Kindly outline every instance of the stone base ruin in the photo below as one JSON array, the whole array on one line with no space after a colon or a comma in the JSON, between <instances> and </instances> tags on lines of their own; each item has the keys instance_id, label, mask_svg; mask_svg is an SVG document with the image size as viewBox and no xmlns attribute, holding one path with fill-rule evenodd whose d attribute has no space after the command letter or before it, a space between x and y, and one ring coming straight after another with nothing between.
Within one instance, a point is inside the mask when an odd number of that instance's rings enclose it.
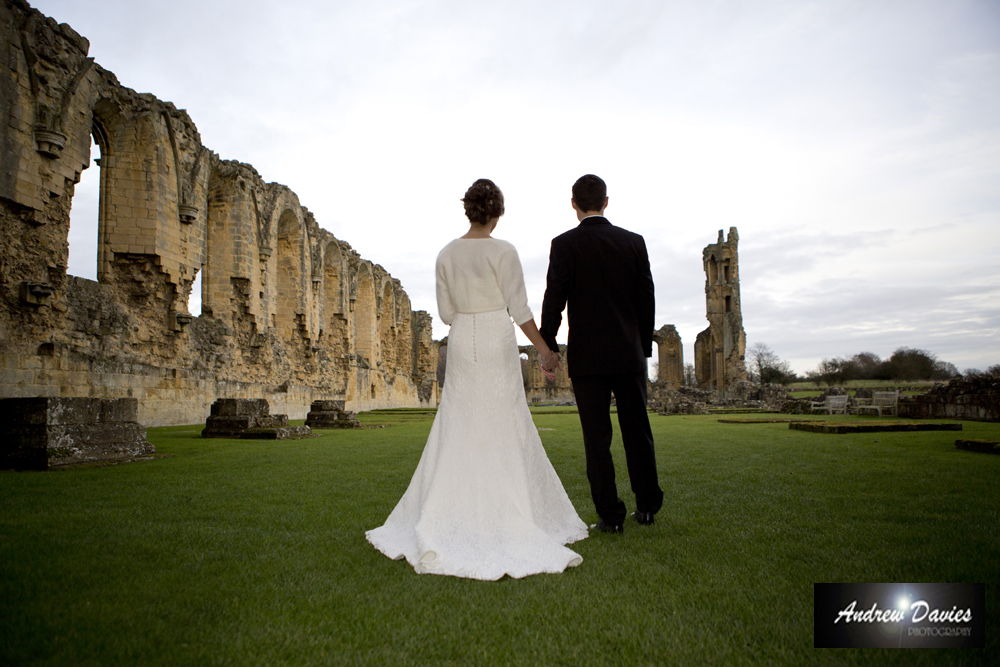
<instances>
[{"instance_id":1,"label":"stone base ruin","mask_svg":"<svg viewBox=\"0 0 1000 667\"><path fill-rule=\"evenodd\" d=\"M980 453L988 453L1000 455L1000 442L996 441L980 439L958 439L955 444L957 449Z\"/></svg>"},{"instance_id":2,"label":"stone base ruin","mask_svg":"<svg viewBox=\"0 0 1000 667\"><path fill-rule=\"evenodd\" d=\"M354 412L345 410L345 401L338 401L322 400L313 402L304 424L310 428L329 429L360 428L361 425Z\"/></svg>"},{"instance_id":3,"label":"stone base ruin","mask_svg":"<svg viewBox=\"0 0 1000 667\"><path fill-rule=\"evenodd\" d=\"M270 415L268 402L264 399L218 399L211 405L211 414L206 421L206 427L202 432L202 437L211 438L252 439L290 439L311 436L311 429L307 426L289 426L287 414Z\"/></svg>"},{"instance_id":4,"label":"stone base ruin","mask_svg":"<svg viewBox=\"0 0 1000 667\"><path fill-rule=\"evenodd\" d=\"M45 470L55 467L92 462L129 460L152 455L155 449L146 439L146 428L137 422L138 404L137 399L110 399L42 397L38 398L12 398L0 399L0 421L3 425L0 446L0 469Z\"/></svg>"},{"instance_id":5,"label":"stone base ruin","mask_svg":"<svg viewBox=\"0 0 1000 667\"><path fill-rule=\"evenodd\" d=\"M648 405L650 409L662 415L680 414L691 415L701 415L726 411L744 411L777 412L789 401L789 394L783 386L772 384L756 385L746 380L738 380L730 383L725 393L726 398L719 398L719 391L682 385L678 386L669 382L660 382L650 383Z\"/></svg>"}]
</instances>

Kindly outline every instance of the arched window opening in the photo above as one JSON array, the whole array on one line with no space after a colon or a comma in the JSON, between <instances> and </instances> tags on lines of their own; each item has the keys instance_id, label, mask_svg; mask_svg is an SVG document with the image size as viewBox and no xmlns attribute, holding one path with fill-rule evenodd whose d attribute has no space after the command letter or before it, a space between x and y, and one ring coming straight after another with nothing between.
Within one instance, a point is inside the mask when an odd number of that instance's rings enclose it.
<instances>
[{"instance_id":1,"label":"arched window opening","mask_svg":"<svg viewBox=\"0 0 1000 667\"><path fill-rule=\"evenodd\" d=\"M203 267L197 271L187 302L188 313L199 317L202 313L201 303L202 305L202 283Z\"/></svg>"},{"instance_id":2,"label":"arched window opening","mask_svg":"<svg viewBox=\"0 0 1000 667\"><path fill-rule=\"evenodd\" d=\"M709 283L713 285L717 284L718 280L718 266L714 254L710 256L708 263Z\"/></svg>"},{"instance_id":3,"label":"arched window opening","mask_svg":"<svg viewBox=\"0 0 1000 667\"><path fill-rule=\"evenodd\" d=\"M68 237L69 251L67 266L67 274L96 281L98 261L98 226L100 202L100 146L91 135L90 158L90 167L81 172L79 182L75 185L70 214L70 225Z\"/></svg>"}]
</instances>

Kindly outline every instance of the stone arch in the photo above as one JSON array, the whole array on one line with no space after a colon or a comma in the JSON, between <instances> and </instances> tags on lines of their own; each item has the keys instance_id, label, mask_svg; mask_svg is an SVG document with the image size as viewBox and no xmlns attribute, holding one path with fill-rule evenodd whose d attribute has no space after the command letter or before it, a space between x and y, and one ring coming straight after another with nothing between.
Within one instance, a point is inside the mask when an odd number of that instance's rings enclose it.
<instances>
[{"instance_id":1,"label":"stone arch","mask_svg":"<svg viewBox=\"0 0 1000 667\"><path fill-rule=\"evenodd\" d=\"M323 262L323 328L325 332L327 344L331 349L335 358L339 359L345 352L343 340L346 331L345 304L345 282L343 257L338 241L335 239L327 243L324 253Z\"/></svg>"},{"instance_id":2,"label":"stone arch","mask_svg":"<svg viewBox=\"0 0 1000 667\"><path fill-rule=\"evenodd\" d=\"M279 334L284 340L293 341L300 332L306 332L305 312L306 276L303 270L305 255L306 236L302 228L302 224L297 215L289 208L281 213L278 221L277 250L278 260L276 268L277 275L276 324Z\"/></svg>"},{"instance_id":3,"label":"stone arch","mask_svg":"<svg viewBox=\"0 0 1000 667\"><path fill-rule=\"evenodd\" d=\"M368 262L364 261L358 265L357 296L354 313L354 349L356 354L364 358L370 366L374 365L377 341L376 330L377 325L375 284L371 266Z\"/></svg>"},{"instance_id":4,"label":"stone arch","mask_svg":"<svg viewBox=\"0 0 1000 667\"><path fill-rule=\"evenodd\" d=\"M395 369L396 352L395 348L396 326L396 301L393 281L388 278L382 283L379 318L379 334L381 357L386 370Z\"/></svg>"},{"instance_id":5,"label":"stone arch","mask_svg":"<svg viewBox=\"0 0 1000 667\"><path fill-rule=\"evenodd\" d=\"M109 144L106 131L95 114L92 119L88 150L74 189L71 206L68 239L67 274L89 279L99 280L99 269L102 250L101 237L101 206L108 203L103 195L104 181L101 167L102 161L101 157L108 151ZM96 202L86 201L87 196L96 192Z\"/></svg>"},{"instance_id":6,"label":"stone arch","mask_svg":"<svg viewBox=\"0 0 1000 667\"><path fill-rule=\"evenodd\" d=\"M416 378L418 374L415 364L417 341L413 335L411 317L411 306L408 296L400 287L396 289L396 324L395 347L395 363L397 371Z\"/></svg>"},{"instance_id":7,"label":"stone arch","mask_svg":"<svg viewBox=\"0 0 1000 667\"><path fill-rule=\"evenodd\" d=\"M117 106L109 99L100 99L94 105L92 111L92 136L101 152L98 213L98 221L97 278L100 283L110 281L113 256L111 248L111 234L116 228L116 222L111 201L115 188L119 160L118 149L123 147L116 136L120 134L129 134L121 131L124 121Z\"/></svg>"},{"instance_id":8,"label":"stone arch","mask_svg":"<svg viewBox=\"0 0 1000 667\"><path fill-rule=\"evenodd\" d=\"M345 281L342 280L343 270L343 256L338 242L334 239L327 244L324 252L323 263L324 299L325 317L327 324L333 316L344 316L344 307Z\"/></svg>"}]
</instances>

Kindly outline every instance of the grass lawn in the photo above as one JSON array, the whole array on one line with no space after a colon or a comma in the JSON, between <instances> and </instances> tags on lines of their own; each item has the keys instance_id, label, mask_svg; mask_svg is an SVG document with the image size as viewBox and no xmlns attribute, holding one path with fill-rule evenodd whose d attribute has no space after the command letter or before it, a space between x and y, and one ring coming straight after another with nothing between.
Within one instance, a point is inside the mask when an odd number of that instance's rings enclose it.
<instances>
[{"instance_id":1,"label":"grass lawn","mask_svg":"<svg viewBox=\"0 0 1000 667\"><path fill-rule=\"evenodd\" d=\"M5 665L784 665L989 664L1000 648L1000 457L956 450L955 438L1000 438L1000 424L965 423L963 432L816 434L790 430L785 423L721 424L717 417L651 416L666 503L652 528L628 524L624 535L595 535L573 546L584 562L562 574L484 582L417 574L403 561L390 561L365 542L363 532L380 525L403 493L420 455L433 416L415 410L362 414L364 424L389 424L388 428L319 432L321 436L298 441L202 440L199 426L149 429L149 439L166 458L115 466L46 472L0 472L0 664ZM812 649L814 582L986 582L987 648L979 650ZM533 416L550 457L583 520L596 521L587 484L577 415L544 413ZM632 505L619 444L615 446L622 495Z\"/></svg>"}]
</instances>

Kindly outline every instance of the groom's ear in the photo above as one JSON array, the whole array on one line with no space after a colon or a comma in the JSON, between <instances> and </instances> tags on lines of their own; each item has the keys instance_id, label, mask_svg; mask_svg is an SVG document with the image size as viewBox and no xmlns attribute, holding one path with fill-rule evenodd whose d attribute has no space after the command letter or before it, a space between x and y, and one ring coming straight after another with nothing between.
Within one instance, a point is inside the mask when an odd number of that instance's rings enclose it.
<instances>
[{"instance_id":1,"label":"groom's ear","mask_svg":"<svg viewBox=\"0 0 1000 667\"><path fill-rule=\"evenodd\" d=\"M571 196L571 206L575 211L579 212L580 210L577 204L573 198Z\"/></svg>"}]
</instances>

